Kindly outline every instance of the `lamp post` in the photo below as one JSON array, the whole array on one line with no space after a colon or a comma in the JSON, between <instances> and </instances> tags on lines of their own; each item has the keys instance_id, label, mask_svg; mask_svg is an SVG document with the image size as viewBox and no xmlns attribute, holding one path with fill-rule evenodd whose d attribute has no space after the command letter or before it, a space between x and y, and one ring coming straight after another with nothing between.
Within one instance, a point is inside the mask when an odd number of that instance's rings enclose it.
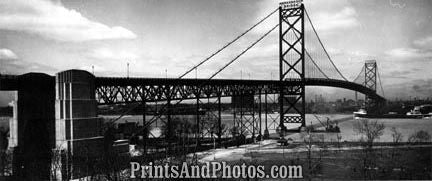
<instances>
[{"instance_id":1,"label":"lamp post","mask_svg":"<svg viewBox=\"0 0 432 181\"><path fill-rule=\"evenodd\" d=\"M129 62L127 62L127 78L129 78Z\"/></svg>"}]
</instances>

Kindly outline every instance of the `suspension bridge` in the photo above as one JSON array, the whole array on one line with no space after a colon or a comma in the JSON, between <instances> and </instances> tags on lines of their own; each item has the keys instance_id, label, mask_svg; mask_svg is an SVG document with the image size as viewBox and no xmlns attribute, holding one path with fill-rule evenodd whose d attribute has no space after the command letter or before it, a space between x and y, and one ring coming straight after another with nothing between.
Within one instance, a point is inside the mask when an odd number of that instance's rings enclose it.
<instances>
[{"instance_id":1,"label":"suspension bridge","mask_svg":"<svg viewBox=\"0 0 432 181\"><path fill-rule=\"evenodd\" d=\"M131 104L130 109L142 108L143 127L132 136L140 135L145 130L154 128L157 121L166 127L165 132L158 136L148 133L146 140L150 143L153 139L163 139L168 148L177 143L172 122L180 103L193 102L195 113L194 121L196 126L195 133L197 144L209 138L216 137L220 146L222 139L222 98L231 97L233 127L239 127L239 135L249 135L253 138L268 134L269 125L273 124L285 131L301 131L306 125L305 109L306 101L305 91L307 86L321 86L348 89L366 95L365 107L369 114L377 114L378 107L386 102L376 61L367 60L359 70L359 74L355 79L349 80L343 75L332 59L320 38L304 5L300 3L294 6L287 6L283 4L200 62L176 78L140 78L118 77L96 77L87 71L79 70L67 70L52 76L40 73L32 73L21 75L0 75L0 90L18 91L18 101L16 121L17 141L16 146L19 153L29 152L23 140L29 140L24 133L30 120L41 119L46 120L45 125L48 129L51 149L58 147L73 155L86 145L93 147L96 153L102 151L99 145L103 142L102 121L97 114L97 105ZM272 32L279 30L279 36L279 54L279 80L259 80L215 79L218 74L238 60ZM185 77L194 70L206 63L271 17L277 15L280 21L243 50L207 78L191 79ZM278 104L276 118L269 116L268 103ZM111 125L129 113L125 111L119 117L108 121ZM71 164L66 164L67 169L72 169ZM202 114L203 109L206 113Z\"/></svg>"}]
</instances>

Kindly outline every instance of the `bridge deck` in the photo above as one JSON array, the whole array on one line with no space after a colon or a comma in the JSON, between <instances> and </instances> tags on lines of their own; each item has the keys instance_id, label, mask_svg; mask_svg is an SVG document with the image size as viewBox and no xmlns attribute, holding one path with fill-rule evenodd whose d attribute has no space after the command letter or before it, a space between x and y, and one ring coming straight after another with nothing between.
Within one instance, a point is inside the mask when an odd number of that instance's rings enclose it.
<instances>
[{"instance_id":1,"label":"bridge deck","mask_svg":"<svg viewBox=\"0 0 432 181\"><path fill-rule=\"evenodd\" d=\"M96 77L96 84L99 104L107 104L142 101L142 96L145 96L146 101L162 101L170 97L171 100L182 99L193 99L197 97L203 98L220 96L224 97L242 94L256 94L262 93L274 94L278 93L281 87L300 86L303 82L299 79L287 79L286 81L270 80L250 80L228 79L187 79L165 78L124 78L102 77ZM306 78L304 82L305 86L325 86L343 88L357 91L370 96L375 99L384 100L384 98L379 95L374 91L362 85L356 83L332 79Z\"/></svg>"},{"instance_id":2,"label":"bridge deck","mask_svg":"<svg viewBox=\"0 0 432 181\"><path fill-rule=\"evenodd\" d=\"M96 77L95 82L97 99L99 104L111 104L133 102L141 102L144 95L146 101L162 101L168 98L172 100L181 99L192 99L198 97L202 98L223 96L224 97L242 94L257 94L262 93L275 94L279 93L280 87L300 86L303 82L299 79L286 79L285 81L271 80L251 80L229 79L189 79L167 78L135 78L113 77ZM360 92L380 101L386 100L382 96L378 95L375 91L360 84L341 80L316 78L306 78L304 82L305 86L325 86L342 88ZM9 91L18 90L19 80L20 76L12 75L0 75L0 90L4 90Z\"/></svg>"}]
</instances>

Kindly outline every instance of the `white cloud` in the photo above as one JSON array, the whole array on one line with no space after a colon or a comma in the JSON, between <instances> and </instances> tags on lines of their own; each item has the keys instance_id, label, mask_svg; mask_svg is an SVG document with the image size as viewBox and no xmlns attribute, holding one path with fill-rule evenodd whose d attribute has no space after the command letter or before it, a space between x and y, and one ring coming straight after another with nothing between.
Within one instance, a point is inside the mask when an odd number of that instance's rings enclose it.
<instances>
[{"instance_id":1,"label":"white cloud","mask_svg":"<svg viewBox=\"0 0 432 181\"><path fill-rule=\"evenodd\" d=\"M33 34L37 34L47 38L63 41L69 41L76 42L93 40L116 39L132 39L136 38L136 35L128 29L118 26L110 27L104 24L90 20L83 16L75 10L66 8L60 3L56 3L45 0L0 0L0 29L15 31L20 31Z\"/></svg>"},{"instance_id":2,"label":"white cloud","mask_svg":"<svg viewBox=\"0 0 432 181\"><path fill-rule=\"evenodd\" d=\"M330 1L326 2L324 7L314 1L305 1L305 6L308 13L314 26L319 33L323 31L329 31L336 30L339 32L343 29L348 29L360 26L360 22L357 18L357 13L355 9L351 5L351 4L341 0L332 0ZM258 4L262 7L257 14L257 17L253 18L251 23L256 23L279 6L277 1L261 1L263 2ZM278 12L277 12L254 30L251 32L262 34L266 32L278 23ZM307 23L306 27L308 30L312 30L308 22Z\"/></svg>"},{"instance_id":3,"label":"white cloud","mask_svg":"<svg viewBox=\"0 0 432 181\"><path fill-rule=\"evenodd\" d=\"M374 55L372 55L362 51L357 51L359 50L355 51L349 52L349 56L350 55L358 57L369 57Z\"/></svg>"},{"instance_id":4,"label":"white cloud","mask_svg":"<svg viewBox=\"0 0 432 181\"><path fill-rule=\"evenodd\" d=\"M405 7L406 5L406 3L402 0L389 0L390 5L393 7L401 8L401 9Z\"/></svg>"},{"instance_id":5,"label":"white cloud","mask_svg":"<svg viewBox=\"0 0 432 181\"><path fill-rule=\"evenodd\" d=\"M1 50L0 48L0 60L11 59L18 59L18 57L12 50L8 49L6 49L2 48Z\"/></svg>"},{"instance_id":6,"label":"white cloud","mask_svg":"<svg viewBox=\"0 0 432 181\"><path fill-rule=\"evenodd\" d=\"M326 49L330 56L333 57L345 56L347 58L351 58L363 60L365 59L369 59L375 57L375 55L367 53L363 51L357 50L353 50L341 49L337 48L327 47ZM348 62L346 63L350 63L352 62Z\"/></svg>"},{"instance_id":7,"label":"white cloud","mask_svg":"<svg viewBox=\"0 0 432 181\"><path fill-rule=\"evenodd\" d=\"M420 50L421 49L409 48L396 48L385 52L385 54L393 57L400 58L421 58L432 57L432 52Z\"/></svg>"},{"instance_id":8,"label":"white cloud","mask_svg":"<svg viewBox=\"0 0 432 181\"><path fill-rule=\"evenodd\" d=\"M278 44L274 43L263 43L263 44L255 46L255 47L251 49L246 53L245 52L244 57L255 58L260 58L272 56L279 56L279 48ZM238 55L240 53L236 51L235 51L228 57L234 57Z\"/></svg>"},{"instance_id":9,"label":"white cloud","mask_svg":"<svg viewBox=\"0 0 432 181\"><path fill-rule=\"evenodd\" d=\"M326 31L333 30L338 29L336 30L351 28L359 26L360 24L356 17L358 15L353 7L347 6L348 7L344 7L341 11L335 13L333 12L321 12L316 15L318 16L314 16L310 15L315 27L317 28L317 31Z\"/></svg>"},{"instance_id":10,"label":"white cloud","mask_svg":"<svg viewBox=\"0 0 432 181\"><path fill-rule=\"evenodd\" d=\"M326 48L326 49L330 56L336 56L343 55L344 53L344 51L340 49L336 48L333 48L329 47L331 48Z\"/></svg>"},{"instance_id":11,"label":"white cloud","mask_svg":"<svg viewBox=\"0 0 432 181\"><path fill-rule=\"evenodd\" d=\"M428 47L432 48L432 36L430 36L420 39L414 41L414 44L421 47Z\"/></svg>"}]
</instances>

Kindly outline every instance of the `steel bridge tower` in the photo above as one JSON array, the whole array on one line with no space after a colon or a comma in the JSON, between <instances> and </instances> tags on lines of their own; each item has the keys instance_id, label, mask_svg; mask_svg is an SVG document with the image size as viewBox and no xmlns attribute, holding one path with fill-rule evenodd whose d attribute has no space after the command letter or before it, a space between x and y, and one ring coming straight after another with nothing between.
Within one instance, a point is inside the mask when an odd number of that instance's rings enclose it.
<instances>
[{"instance_id":1,"label":"steel bridge tower","mask_svg":"<svg viewBox=\"0 0 432 181\"><path fill-rule=\"evenodd\" d=\"M301 3L281 3L279 9L279 65L280 81L288 81L293 78L300 79L301 85L285 87L280 86L280 94L279 98L280 112L280 125L281 129L285 130L287 124L296 123L300 123L301 127L305 127L305 63L305 49L304 18L305 12L304 5Z\"/></svg>"},{"instance_id":2,"label":"steel bridge tower","mask_svg":"<svg viewBox=\"0 0 432 181\"><path fill-rule=\"evenodd\" d=\"M364 77L365 75L364 85L368 88L374 90L376 93L377 83L377 64L375 60L368 60L367 62L366 60L364 67L365 73ZM372 113L376 112L377 109L375 109L377 105L377 102L373 99L370 97L366 95L365 98L365 107L368 113Z\"/></svg>"}]
</instances>

